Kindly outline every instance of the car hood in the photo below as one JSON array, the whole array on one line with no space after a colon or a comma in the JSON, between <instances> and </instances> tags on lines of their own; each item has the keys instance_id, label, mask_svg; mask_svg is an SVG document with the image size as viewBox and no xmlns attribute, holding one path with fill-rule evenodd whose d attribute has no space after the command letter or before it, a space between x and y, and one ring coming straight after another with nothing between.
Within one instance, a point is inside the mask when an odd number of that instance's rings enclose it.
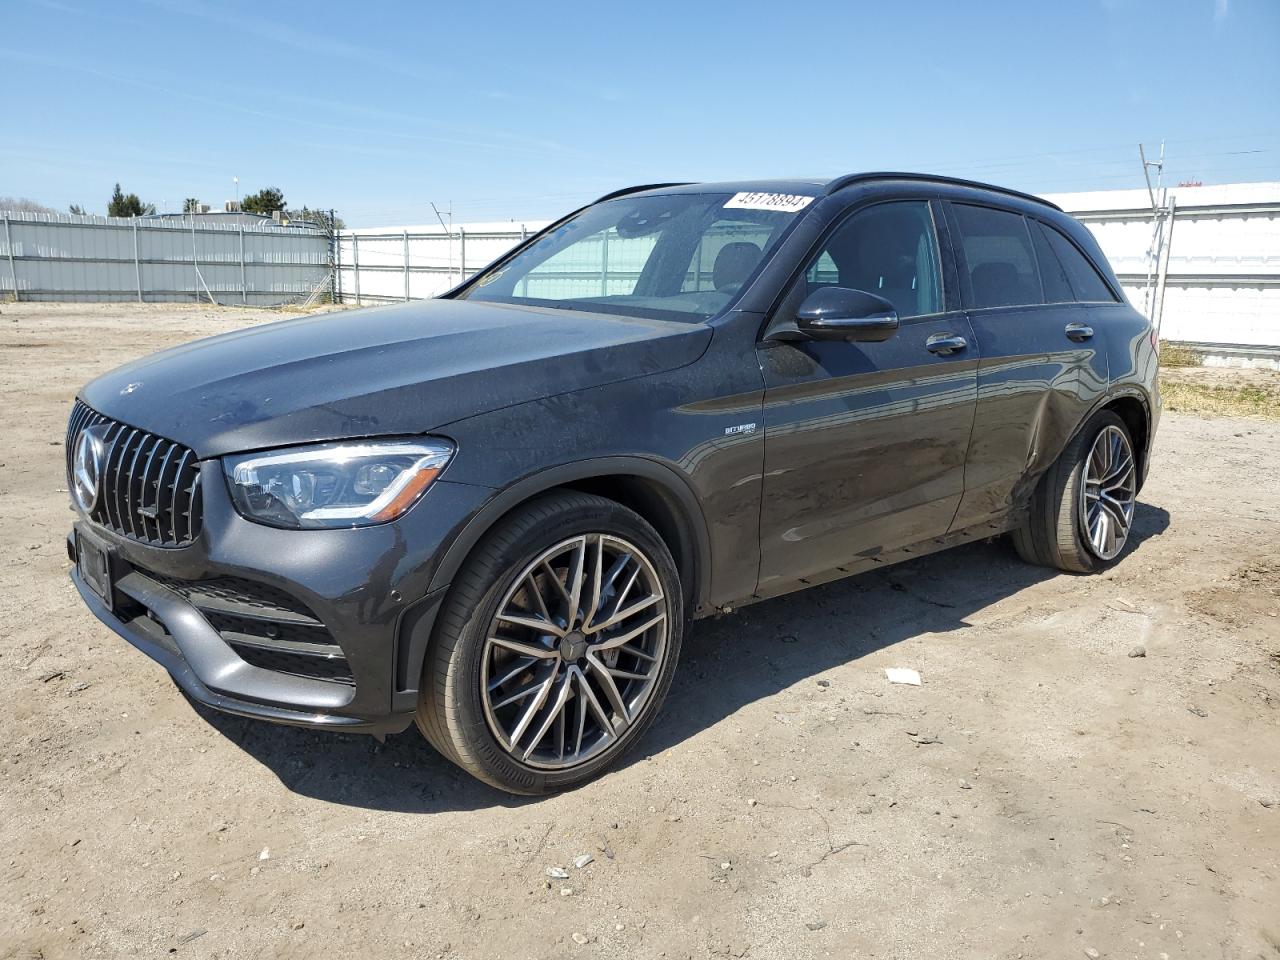
<instances>
[{"instance_id":1,"label":"car hood","mask_svg":"<svg viewBox=\"0 0 1280 960\"><path fill-rule=\"evenodd\" d=\"M699 358L713 335L708 325L455 300L429 300L373 309L331 313L267 324L195 342L133 361L93 381L80 393L84 402L107 416L190 446L201 457L307 442L422 433L460 419L511 405L673 369Z\"/></svg>"}]
</instances>

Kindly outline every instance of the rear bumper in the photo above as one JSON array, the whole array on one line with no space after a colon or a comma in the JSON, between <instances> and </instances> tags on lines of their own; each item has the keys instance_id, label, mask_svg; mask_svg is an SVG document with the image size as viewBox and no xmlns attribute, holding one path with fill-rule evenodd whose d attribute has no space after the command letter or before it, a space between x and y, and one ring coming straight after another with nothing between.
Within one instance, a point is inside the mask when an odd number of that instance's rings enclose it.
<instances>
[{"instance_id":1,"label":"rear bumper","mask_svg":"<svg viewBox=\"0 0 1280 960\"><path fill-rule=\"evenodd\" d=\"M1137 487L1140 492L1149 474L1152 453L1155 443L1155 438L1160 424L1163 406L1159 388L1158 376L1152 382L1150 386L1148 409L1148 427L1145 448L1139 460L1140 470Z\"/></svg>"}]
</instances>

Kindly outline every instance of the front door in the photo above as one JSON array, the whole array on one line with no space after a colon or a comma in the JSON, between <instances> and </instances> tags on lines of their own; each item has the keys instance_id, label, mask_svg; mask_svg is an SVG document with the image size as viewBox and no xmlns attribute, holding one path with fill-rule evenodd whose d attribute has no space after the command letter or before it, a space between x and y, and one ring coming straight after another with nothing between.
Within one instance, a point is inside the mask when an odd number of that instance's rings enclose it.
<instances>
[{"instance_id":1,"label":"front door","mask_svg":"<svg viewBox=\"0 0 1280 960\"><path fill-rule=\"evenodd\" d=\"M776 320L789 319L806 296L821 287L834 285L869 291L894 303L901 327L884 342L808 341L766 341L757 348L764 377L765 466L761 523L761 573L757 595L770 596L854 562L947 532L963 494L965 458L974 416L978 351L957 294L943 285L944 271L935 220L937 206L924 199L882 202L855 211L832 232L784 300Z\"/></svg>"}]
</instances>

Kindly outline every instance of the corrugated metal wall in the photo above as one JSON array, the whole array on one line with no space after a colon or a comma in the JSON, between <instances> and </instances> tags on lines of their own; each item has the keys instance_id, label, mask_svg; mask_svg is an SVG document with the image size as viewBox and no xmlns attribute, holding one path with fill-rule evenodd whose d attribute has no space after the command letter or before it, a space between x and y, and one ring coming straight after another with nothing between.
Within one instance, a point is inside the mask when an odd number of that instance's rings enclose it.
<instances>
[{"instance_id":1,"label":"corrugated metal wall","mask_svg":"<svg viewBox=\"0 0 1280 960\"><path fill-rule=\"evenodd\" d=\"M187 220L135 219L0 213L0 297L16 295L19 300L72 301L180 301L213 299L220 304L272 305L304 299L330 278L330 241L322 232L292 227L197 223Z\"/></svg>"},{"instance_id":2,"label":"corrugated metal wall","mask_svg":"<svg viewBox=\"0 0 1280 960\"><path fill-rule=\"evenodd\" d=\"M1168 189L1176 203L1173 226L1169 239L1169 261L1160 336L1168 340L1207 345L1280 347L1280 182L1258 183L1176 187ZM1149 196L1146 189L1053 195L1047 196L1083 222L1095 234L1132 303L1149 313L1147 277L1153 266L1153 222Z\"/></svg>"}]
</instances>

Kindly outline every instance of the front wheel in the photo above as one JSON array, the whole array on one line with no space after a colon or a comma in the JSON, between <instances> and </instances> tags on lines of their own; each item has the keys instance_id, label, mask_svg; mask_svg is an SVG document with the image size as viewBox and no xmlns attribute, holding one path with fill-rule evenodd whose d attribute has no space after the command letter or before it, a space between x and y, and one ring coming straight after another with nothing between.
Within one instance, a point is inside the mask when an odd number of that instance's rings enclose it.
<instances>
[{"instance_id":1,"label":"front wheel","mask_svg":"<svg viewBox=\"0 0 1280 960\"><path fill-rule=\"evenodd\" d=\"M1100 411L1085 425L1042 479L1031 500L1029 515L1024 525L1012 534L1019 555L1026 561L1071 572L1088 573L1101 569L1119 557L1131 533L1136 502L1137 463L1128 426L1113 411Z\"/></svg>"},{"instance_id":2,"label":"front wheel","mask_svg":"<svg viewBox=\"0 0 1280 960\"><path fill-rule=\"evenodd\" d=\"M574 787L601 773L636 741L653 720L669 686L679 652L683 626L680 580L668 548L649 524L629 509L601 497L569 492L538 499L508 518L482 542L456 579L440 618L427 661L417 716L419 728L441 753L480 779L510 792L535 794Z\"/></svg>"}]
</instances>

